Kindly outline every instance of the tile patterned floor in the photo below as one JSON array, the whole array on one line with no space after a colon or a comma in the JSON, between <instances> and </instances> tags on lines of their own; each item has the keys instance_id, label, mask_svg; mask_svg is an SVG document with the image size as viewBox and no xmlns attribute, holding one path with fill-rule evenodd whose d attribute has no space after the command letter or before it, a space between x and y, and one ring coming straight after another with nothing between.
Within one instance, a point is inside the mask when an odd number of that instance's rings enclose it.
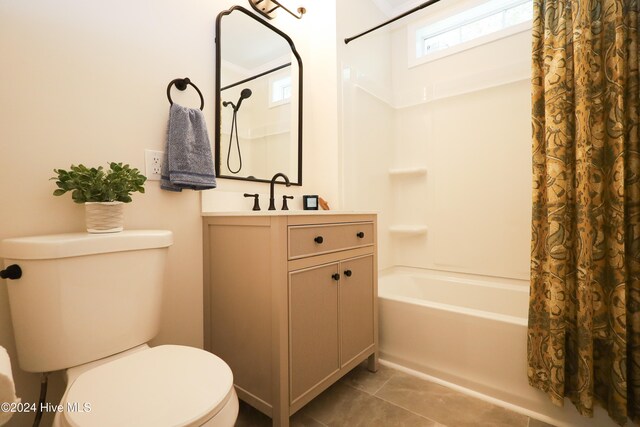
<instances>
[{"instance_id":1,"label":"tile patterned floor","mask_svg":"<svg viewBox=\"0 0 640 427\"><path fill-rule=\"evenodd\" d=\"M357 367L299 411L291 419L291 427L341 426L356 427L422 427L553 427L545 423L463 394L434 383L417 378L381 365L377 374L369 373L364 364ZM236 423L236 427L271 427L271 419L241 401L239 418Z\"/></svg>"}]
</instances>

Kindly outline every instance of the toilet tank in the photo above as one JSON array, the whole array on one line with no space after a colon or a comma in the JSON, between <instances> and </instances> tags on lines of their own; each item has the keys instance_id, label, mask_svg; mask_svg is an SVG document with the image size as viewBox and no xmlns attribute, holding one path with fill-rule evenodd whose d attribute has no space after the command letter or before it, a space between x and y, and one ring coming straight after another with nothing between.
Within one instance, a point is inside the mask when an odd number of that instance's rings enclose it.
<instances>
[{"instance_id":1,"label":"toilet tank","mask_svg":"<svg viewBox=\"0 0 640 427\"><path fill-rule=\"evenodd\" d=\"M158 333L166 253L173 240L172 232L163 230L129 230L118 233L102 234L79 233L6 239L0 242L0 255L6 267L15 263L21 267L22 277L15 280L6 280L19 364L23 370L31 372L47 372L79 365L118 353L148 341Z\"/></svg>"}]
</instances>

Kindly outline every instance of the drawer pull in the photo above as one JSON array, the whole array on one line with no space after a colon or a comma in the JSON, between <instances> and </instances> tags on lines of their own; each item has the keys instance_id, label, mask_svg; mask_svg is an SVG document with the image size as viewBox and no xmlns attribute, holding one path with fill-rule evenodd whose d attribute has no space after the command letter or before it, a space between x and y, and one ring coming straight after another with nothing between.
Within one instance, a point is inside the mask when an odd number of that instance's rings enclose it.
<instances>
[{"instance_id":1,"label":"drawer pull","mask_svg":"<svg viewBox=\"0 0 640 427\"><path fill-rule=\"evenodd\" d=\"M324 241L322 236L318 236L314 238L315 243L320 244L324 243L322 242Z\"/></svg>"},{"instance_id":2,"label":"drawer pull","mask_svg":"<svg viewBox=\"0 0 640 427\"><path fill-rule=\"evenodd\" d=\"M358 238L364 238L365 234L365 233L361 231L356 234Z\"/></svg>"},{"instance_id":3,"label":"drawer pull","mask_svg":"<svg viewBox=\"0 0 640 427\"><path fill-rule=\"evenodd\" d=\"M351 277L352 275L352 271L350 270L346 270L345 269L344 274L347 277Z\"/></svg>"},{"instance_id":4,"label":"drawer pull","mask_svg":"<svg viewBox=\"0 0 640 427\"><path fill-rule=\"evenodd\" d=\"M338 281L340 278L340 274L338 273L334 273L332 276L332 278L333 280Z\"/></svg>"}]
</instances>

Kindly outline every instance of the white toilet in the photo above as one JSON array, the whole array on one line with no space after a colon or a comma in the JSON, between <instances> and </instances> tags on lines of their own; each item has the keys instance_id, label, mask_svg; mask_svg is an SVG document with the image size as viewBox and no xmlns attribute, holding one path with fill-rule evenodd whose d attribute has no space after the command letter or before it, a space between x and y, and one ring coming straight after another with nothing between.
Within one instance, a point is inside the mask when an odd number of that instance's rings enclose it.
<instances>
[{"instance_id":1,"label":"white toilet","mask_svg":"<svg viewBox=\"0 0 640 427\"><path fill-rule=\"evenodd\" d=\"M161 427L166 426L233 426L238 413L238 399L234 389L232 372L226 363L213 354L197 348L172 345L149 347L146 343L158 333L165 257L173 238L170 231L142 230L107 234L80 233L7 239L0 243L0 257L4 258L5 266L17 264L21 271L20 279L6 280L20 367L27 372L48 372L66 369L67 387L61 403L63 411L56 411L54 427L109 426Z\"/></svg>"}]
</instances>

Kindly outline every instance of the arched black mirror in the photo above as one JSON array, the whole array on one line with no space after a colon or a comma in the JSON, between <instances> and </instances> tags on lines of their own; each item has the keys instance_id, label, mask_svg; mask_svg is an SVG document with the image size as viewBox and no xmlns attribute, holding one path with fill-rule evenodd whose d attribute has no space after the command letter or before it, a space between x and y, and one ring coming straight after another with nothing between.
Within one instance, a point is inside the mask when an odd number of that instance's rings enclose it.
<instances>
[{"instance_id":1,"label":"arched black mirror","mask_svg":"<svg viewBox=\"0 0 640 427\"><path fill-rule=\"evenodd\" d=\"M269 182L272 176L279 172L285 173L293 185L302 185L302 61L291 39L284 33L240 6L235 6L218 14L216 22L216 94L215 147L217 177L262 182Z\"/></svg>"}]
</instances>

